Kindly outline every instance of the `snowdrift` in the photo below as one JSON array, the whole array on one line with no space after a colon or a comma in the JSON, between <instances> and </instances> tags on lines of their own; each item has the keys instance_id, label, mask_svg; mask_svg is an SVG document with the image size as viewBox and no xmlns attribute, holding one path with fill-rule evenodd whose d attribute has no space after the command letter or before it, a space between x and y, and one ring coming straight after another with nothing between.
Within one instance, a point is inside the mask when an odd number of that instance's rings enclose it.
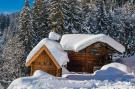
<instances>
[{"instance_id":1,"label":"snowdrift","mask_svg":"<svg viewBox=\"0 0 135 89\"><path fill-rule=\"evenodd\" d=\"M91 80L92 79L97 80L101 80L104 81L102 80L114 81L118 79L124 78L125 75L129 74L131 74L131 72L130 68L123 64L117 63L111 63L109 64L104 66L99 70L96 71L92 74L91 75L87 74L71 74L63 75L64 77L72 80ZM129 79L130 78L134 77L131 75L132 76L129 75Z\"/></svg>"},{"instance_id":2,"label":"snowdrift","mask_svg":"<svg viewBox=\"0 0 135 89\"><path fill-rule=\"evenodd\" d=\"M101 80L110 80L114 81L115 80L122 77L123 76L127 74L130 74L131 73L131 69L125 65L124 64L116 63L112 63L104 66L99 70L95 72L94 73L94 77Z\"/></svg>"},{"instance_id":3,"label":"snowdrift","mask_svg":"<svg viewBox=\"0 0 135 89\"><path fill-rule=\"evenodd\" d=\"M133 73L135 74L135 53L133 56L126 58L120 59L121 62L131 68Z\"/></svg>"},{"instance_id":4,"label":"snowdrift","mask_svg":"<svg viewBox=\"0 0 135 89\"><path fill-rule=\"evenodd\" d=\"M119 75L127 73L131 73L131 71L129 67L123 64L117 63L111 63L106 65L105 65L98 71L106 71L106 73L101 73L104 75L106 74L109 75L107 74L111 75L109 74L117 75L115 74ZM114 71L117 70L119 71ZM97 72L96 71L96 73L97 73Z\"/></svg>"},{"instance_id":5,"label":"snowdrift","mask_svg":"<svg viewBox=\"0 0 135 89\"><path fill-rule=\"evenodd\" d=\"M121 61L125 64L130 67L135 67L135 55L132 56L127 58L123 58Z\"/></svg>"},{"instance_id":6,"label":"snowdrift","mask_svg":"<svg viewBox=\"0 0 135 89\"><path fill-rule=\"evenodd\" d=\"M29 77L25 77L14 80L8 88L9 89L108 89L108 86L111 89L124 89L122 88L129 89L135 89L135 77L132 75L130 75L130 72L127 66L119 63L113 63L106 65L101 68L102 69L97 71L93 74L65 74L65 77L60 78L52 76L46 73L39 70L35 72L33 76Z\"/></svg>"},{"instance_id":7,"label":"snowdrift","mask_svg":"<svg viewBox=\"0 0 135 89\"><path fill-rule=\"evenodd\" d=\"M55 77L48 74L42 71L38 70L36 71L35 71L34 75L29 77L27 77L19 78L12 82L10 86L9 85L8 89L40 89L39 85L40 86L39 84L43 84L44 82L42 81L46 80L44 81L54 80L55 79L56 81Z\"/></svg>"}]
</instances>

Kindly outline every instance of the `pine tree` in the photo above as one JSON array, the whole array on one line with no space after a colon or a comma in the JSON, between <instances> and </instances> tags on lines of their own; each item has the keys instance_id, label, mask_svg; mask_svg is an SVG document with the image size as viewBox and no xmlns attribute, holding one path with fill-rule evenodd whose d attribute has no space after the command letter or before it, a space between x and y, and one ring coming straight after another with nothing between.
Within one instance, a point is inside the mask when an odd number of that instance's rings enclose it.
<instances>
[{"instance_id":1,"label":"pine tree","mask_svg":"<svg viewBox=\"0 0 135 89\"><path fill-rule=\"evenodd\" d=\"M36 37L34 38L36 38L36 42L34 43L35 45L42 39L46 37L47 37L47 36L50 31L50 29L48 25L49 25L48 16L49 16L49 12L48 7L49 3L47 1L43 0L35 0L34 7L33 5L32 12L32 19L33 29L35 33Z\"/></svg>"},{"instance_id":2,"label":"pine tree","mask_svg":"<svg viewBox=\"0 0 135 89\"><path fill-rule=\"evenodd\" d=\"M97 14L96 12L97 22L97 30L99 30L99 33L103 33L107 35L111 35L111 31L113 30L112 27L112 23L111 25L112 21L111 22L112 19L110 13L109 14L108 10L105 9L105 2L101 0L97 0L96 4L97 8Z\"/></svg>"},{"instance_id":3,"label":"pine tree","mask_svg":"<svg viewBox=\"0 0 135 89\"><path fill-rule=\"evenodd\" d=\"M21 65L22 65L20 69L22 73L26 74L24 73L25 71L25 67L24 63L25 65L25 60L27 56L32 49L34 45L33 44L35 41L34 36L35 38L33 28L32 28L31 13L29 4L29 0L25 0L25 5L20 15L19 22L19 29L16 35L17 39L16 40L20 45L21 48L22 46L23 53L17 54L20 55L20 58L19 58L15 60L19 60ZM19 47L15 48L18 49L18 51L20 51L22 50L19 50ZM14 51L13 54L15 54Z\"/></svg>"},{"instance_id":4,"label":"pine tree","mask_svg":"<svg viewBox=\"0 0 135 89\"><path fill-rule=\"evenodd\" d=\"M29 1L27 0L25 0L25 4L24 8L21 13L20 15L19 22L19 32L18 36L19 40L23 42L23 46L25 47L24 60L28 54L32 49L33 47L33 43L35 39L34 38L34 32L32 27L31 14L29 3Z\"/></svg>"},{"instance_id":5,"label":"pine tree","mask_svg":"<svg viewBox=\"0 0 135 89\"><path fill-rule=\"evenodd\" d=\"M9 19L9 15L0 14L0 31L3 32L5 28L6 29L9 25L9 21L10 23Z\"/></svg>"},{"instance_id":6,"label":"pine tree","mask_svg":"<svg viewBox=\"0 0 135 89\"><path fill-rule=\"evenodd\" d=\"M82 7L82 15L83 19L81 20L83 20L82 27L83 33L89 33L93 34L98 33L97 27L96 24L97 21L95 20L97 20L96 17L95 13L96 15L96 10L93 8L95 8L95 4L94 6L90 5L92 6L86 4L86 5Z\"/></svg>"},{"instance_id":7,"label":"pine tree","mask_svg":"<svg viewBox=\"0 0 135 89\"><path fill-rule=\"evenodd\" d=\"M62 9L64 16L64 26L67 32L72 33L82 33L82 27L81 29L82 20L82 16L80 2L79 2L76 0L62 0Z\"/></svg>"},{"instance_id":8,"label":"pine tree","mask_svg":"<svg viewBox=\"0 0 135 89\"><path fill-rule=\"evenodd\" d=\"M2 76L2 78L0 78L1 80L8 81L12 81L17 78L20 77L24 76L25 75L24 66L25 60L23 60L23 56L24 52L25 51L23 46L23 42L19 40L17 36L13 36L15 37L12 37L8 40L4 46L2 57L4 60L2 61L4 61L2 65L3 65L0 70L1 71L0 76Z\"/></svg>"},{"instance_id":9,"label":"pine tree","mask_svg":"<svg viewBox=\"0 0 135 89\"><path fill-rule=\"evenodd\" d=\"M50 13L49 17L50 23L51 31L58 32L56 33L63 34L64 32L64 18L61 6L61 0L52 0L50 4L50 9L49 7Z\"/></svg>"}]
</instances>

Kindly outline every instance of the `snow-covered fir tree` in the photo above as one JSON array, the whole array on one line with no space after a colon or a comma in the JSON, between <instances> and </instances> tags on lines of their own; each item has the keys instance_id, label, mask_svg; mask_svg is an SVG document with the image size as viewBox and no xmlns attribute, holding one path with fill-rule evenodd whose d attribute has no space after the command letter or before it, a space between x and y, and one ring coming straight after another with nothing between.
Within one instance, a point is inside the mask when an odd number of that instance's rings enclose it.
<instances>
[{"instance_id":1,"label":"snow-covered fir tree","mask_svg":"<svg viewBox=\"0 0 135 89\"><path fill-rule=\"evenodd\" d=\"M79 0L62 0L62 9L64 16L64 24L66 31L68 31L70 33L81 33L82 31L80 30L82 30L81 26L82 22L82 18L81 15L82 17L80 2L77 1Z\"/></svg>"},{"instance_id":2,"label":"snow-covered fir tree","mask_svg":"<svg viewBox=\"0 0 135 89\"><path fill-rule=\"evenodd\" d=\"M43 0L35 0L32 10L32 19L33 29L35 33L36 42L33 44L35 45L42 39L48 36L48 34L50 31L50 29L48 25L49 25L48 18L49 12L48 8L49 8L48 4L49 6L49 1Z\"/></svg>"},{"instance_id":3,"label":"snow-covered fir tree","mask_svg":"<svg viewBox=\"0 0 135 89\"><path fill-rule=\"evenodd\" d=\"M112 20L110 12L105 8L105 2L101 0L98 0L96 1L97 11L96 15L97 19L97 30L99 30L99 33L103 33L107 35L110 35L110 37L112 32L110 31L113 31L112 25L112 21L110 20Z\"/></svg>"},{"instance_id":4,"label":"snow-covered fir tree","mask_svg":"<svg viewBox=\"0 0 135 89\"><path fill-rule=\"evenodd\" d=\"M1 80L7 81L8 84L9 82L8 81L11 81L17 78L25 75L24 66L25 66L24 63L23 57L24 51L25 51L23 46L23 42L19 40L17 36L13 36L15 37L9 38L11 39L7 41L4 47L2 58L5 59L2 61L4 61L2 65L3 65L0 70L1 71L0 76L2 76Z\"/></svg>"},{"instance_id":5,"label":"snow-covered fir tree","mask_svg":"<svg viewBox=\"0 0 135 89\"><path fill-rule=\"evenodd\" d=\"M25 47L24 60L28 54L32 49L33 47L33 43L35 39L34 38L34 34L35 34L32 27L31 14L31 12L29 4L29 0L25 0L25 5L20 15L19 24L19 32L18 36L19 40L23 42L23 46Z\"/></svg>"},{"instance_id":6,"label":"snow-covered fir tree","mask_svg":"<svg viewBox=\"0 0 135 89\"><path fill-rule=\"evenodd\" d=\"M17 35L17 32L14 36L14 32L12 32L11 28L13 27L7 27L9 28L5 30L4 34L4 38L6 42L4 43L3 48L2 55L2 59L0 63L1 63L0 66L1 64L0 73L0 80L2 80L1 83L4 84L5 89L8 85L9 83L10 85L11 81L17 78L25 75L24 68L25 65L23 64L25 63L22 57L23 57L24 51L24 47L22 41L20 41Z\"/></svg>"},{"instance_id":7,"label":"snow-covered fir tree","mask_svg":"<svg viewBox=\"0 0 135 89\"><path fill-rule=\"evenodd\" d=\"M124 8L118 9L117 9L112 13L114 13L113 20L113 25L114 23L113 27L118 30L117 31L116 33L116 31L112 33L116 34L116 36L117 40L121 43L126 47L126 51L124 55L124 56L128 56L133 55L135 51L133 51L135 48L135 36L132 34L135 34L135 29L134 31L135 26L134 22L135 24L134 13L135 15L134 11L135 9L133 9L133 6L126 4L129 5Z\"/></svg>"},{"instance_id":8,"label":"snow-covered fir tree","mask_svg":"<svg viewBox=\"0 0 135 89\"><path fill-rule=\"evenodd\" d=\"M6 81L11 81L17 78L25 75L25 59L27 55L30 51L32 48L33 34L31 23L30 19L31 20L29 4L28 0L26 0L25 3L24 9L22 11L20 15L19 23L19 29L14 36L14 33L9 33L13 35L10 35L10 37L8 37L7 41L4 47L2 55L3 61L4 61L3 64L2 68L0 70L1 71L0 76L4 76L0 79Z\"/></svg>"},{"instance_id":9,"label":"snow-covered fir tree","mask_svg":"<svg viewBox=\"0 0 135 89\"><path fill-rule=\"evenodd\" d=\"M50 14L48 19L50 20L50 24L51 30L60 34L63 34L64 32L64 17L61 6L60 3L61 5L61 0L51 0L49 10L50 10Z\"/></svg>"},{"instance_id":10,"label":"snow-covered fir tree","mask_svg":"<svg viewBox=\"0 0 135 89\"><path fill-rule=\"evenodd\" d=\"M17 78L25 75L25 59L28 53L32 48L32 43L33 35L31 26L30 11L29 4L28 0L26 0L25 3L24 9L22 10L19 21L20 25L19 23L19 28L18 32L16 32L15 36L13 32L12 33L10 32L10 37L8 37L7 41L4 47L2 55L3 61L4 61L3 64L2 68L0 70L1 71L0 76L3 76L1 80L10 81L11 81ZM10 28L8 29L10 30Z\"/></svg>"},{"instance_id":11,"label":"snow-covered fir tree","mask_svg":"<svg viewBox=\"0 0 135 89\"><path fill-rule=\"evenodd\" d=\"M98 33L98 31L96 25L97 21L96 17L95 13L96 15L96 8L94 7L97 7L93 4L89 5L86 5L82 7L82 17L83 17L82 21L83 19L82 23L83 21L82 26L83 33L87 33L92 34Z\"/></svg>"}]
</instances>

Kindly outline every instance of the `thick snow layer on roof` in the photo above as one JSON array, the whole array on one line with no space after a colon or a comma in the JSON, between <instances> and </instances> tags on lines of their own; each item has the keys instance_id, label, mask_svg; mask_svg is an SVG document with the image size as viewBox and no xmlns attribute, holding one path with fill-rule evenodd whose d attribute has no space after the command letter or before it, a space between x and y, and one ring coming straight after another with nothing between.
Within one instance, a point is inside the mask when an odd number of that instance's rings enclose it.
<instances>
[{"instance_id":1,"label":"thick snow layer on roof","mask_svg":"<svg viewBox=\"0 0 135 89\"><path fill-rule=\"evenodd\" d=\"M61 36L57 33L53 32L50 32L49 35L49 39L54 40L60 40Z\"/></svg>"},{"instance_id":2,"label":"thick snow layer on roof","mask_svg":"<svg viewBox=\"0 0 135 89\"><path fill-rule=\"evenodd\" d=\"M71 50L77 52L85 48L94 43L98 42L102 42L107 44L118 51L122 53L125 51L125 47L116 41L112 38L103 34L92 35L88 34L66 34L64 35L63 35L60 43L62 46L64 50Z\"/></svg>"},{"instance_id":3,"label":"thick snow layer on roof","mask_svg":"<svg viewBox=\"0 0 135 89\"><path fill-rule=\"evenodd\" d=\"M29 54L27 57L26 62L26 63L31 60L31 59L35 54L36 52L37 54L37 50L38 52L40 48L44 46L46 46L56 60L60 66L65 65L69 60L66 52L64 51L59 43L54 41L47 38L46 38L42 40L33 48L33 49Z\"/></svg>"}]
</instances>

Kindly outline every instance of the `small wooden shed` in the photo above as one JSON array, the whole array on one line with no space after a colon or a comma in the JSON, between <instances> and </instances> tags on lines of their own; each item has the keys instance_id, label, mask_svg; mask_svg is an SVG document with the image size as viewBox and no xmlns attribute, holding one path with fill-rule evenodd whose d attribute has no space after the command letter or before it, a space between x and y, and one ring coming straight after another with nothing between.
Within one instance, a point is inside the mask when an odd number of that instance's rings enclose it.
<instances>
[{"instance_id":1,"label":"small wooden shed","mask_svg":"<svg viewBox=\"0 0 135 89\"><path fill-rule=\"evenodd\" d=\"M67 68L69 71L76 72L83 72L92 73L96 70L101 68L104 65L111 62L112 61L112 57L113 53L117 53L118 52L123 53L125 51L125 47L123 46L119 43L110 37L103 34L94 35L80 34L67 34L62 36L61 42L60 42L64 50L68 52L69 62L67 64Z\"/></svg>"},{"instance_id":2,"label":"small wooden shed","mask_svg":"<svg viewBox=\"0 0 135 89\"><path fill-rule=\"evenodd\" d=\"M26 66L30 68L30 75L34 75L32 74L37 70L41 70L55 76L61 76L62 72L62 68L61 66L67 61L68 61L67 53L63 50L62 51L61 45L57 42L46 38L42 40L41 40L33 49L28 56L26 60Z\"/></svg>"}]
</instances>

